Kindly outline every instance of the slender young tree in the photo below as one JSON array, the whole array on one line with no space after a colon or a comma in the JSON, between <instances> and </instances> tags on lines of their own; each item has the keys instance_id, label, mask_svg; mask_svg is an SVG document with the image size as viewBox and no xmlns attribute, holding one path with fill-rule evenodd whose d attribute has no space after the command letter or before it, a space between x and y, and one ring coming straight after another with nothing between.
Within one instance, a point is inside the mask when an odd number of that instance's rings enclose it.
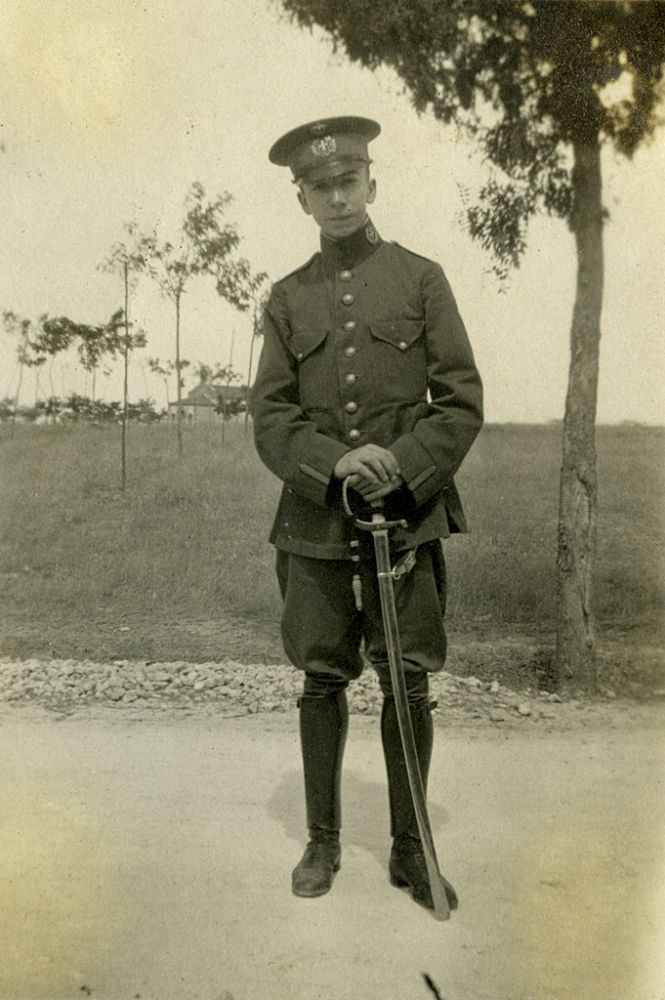
<instances>
[{"instance_id":1,"label":"slender young tree","mask_svg":"<svg viewBox=\"0 0 665 1000\"><path fill-rule=\"evenodd\" d=\"M2 316L3 327L10 338L16 341L16 347L18 367L18 378L14 398L12 413L12 424L15 424L25 367L31 364L32 354L31 343L33 323L30 319L19 316L11 310L4 310Z\"/></svg>"},{"instance_id":2,"label":"slender young tree","mask_svg":"<svg viewBox=\"0 0 665 1000\"><path fill-rule=\"evenodd\" d=\"M263 272L254 273L248 260L241 258L225 262L216 275L217 292L240 311L252 313L252 325L247 382L249 396L252 375L254 352L256 341L262 334L263 326L263 313L269 294L270 283L267 273ZM249 415L249 399L247 399L244 420L244 434L247 435Z\"/></svg>"},{"instance_id":3,"label":"slender young tree","mask_svg":"<svg viewBox=\"0 0 665 1000\"><path fill-rule=\"evenodd\" d=\"M86 372L91 375L91 400L96 401L96 379L97 371L103 359L108 356L114 359L120 350L126 355L123 343L124 338L118 335L120 324L124 322L121 309L111 319L110 323L104 326L95 326L80 324L71 324L78 339L77 351L80 363Z\"/></svg>"},{"instance_id":4,"label":"slender young tree","mask_svg":"<svg viewBox=\"0 0 665 1000\"><path fill-rule=\"evenodd\" d=\"M56 398L57 394L53 382L53 366L57 356L68 351L72 344L75 335L68 320L63 323L53 322L47 314L42 314L39 319L39 329L33 340L32 348L35 353L42 356L46 359L50 359L48 365L48 376L52 398Z\"/></svg>"},{"instance_id":5,"label":"slender young tree","mask_svg":"<svg viewBox=\"0 0 665 1000\"><path fill-rule=\"evenodd\" d=\"M232 200L231 195L225 192L212 201L207 202L204 187L196 181L192 186L185 202L185 217L177 243L165 242L160 244L155 233L144 241L149 250L149 271L163 295L171 301L175 308L175 366L177 382L177 412L176 416L178 451L178 456L182 457L183 448L181 410L181 312L182 298L191 279L198 275L212 273L240 242L235 225L223 221L224 212Z\"/></svg>"},{"instance_id":6,"label":"slender young tree","mask_svg":"<svg viewBox=\"0 0 665 1000\"><path fill-rule=\"evenodd\" d=\"M120 353L123 357L126 371L129 357L134 350L145 346L146 338L143 330L128 334L124 311L120 309L114 313L105 325L93 325L78 323L67 317L42 317L40 334L34 343L34 350L42 352L44 358L48 352L63 350L75 342L82 366L93 375L104 356L115 359ZM72 393L68 409L75 419L84 418L88 419L101 412L100 406L96 406L93 377L93 393L90 399ZM121 480L124 489L126 476L125 451L123 445L121 469ZM126 378L123 407L123 420L127 417ZM81 400L88 400L85 405Z\"/></svg>"},{"instance_id":7,"label":"slender young tree","mask_svg":"<svg viewBox=\"0 0 665 1000\"><path fill-rule=\"evenodd\" d=\"M170 404L169 387L169 379L173 374L175 370L175 365L173 361L169 360L163 362L158 358L148 358L148 366L153 374L160 376L163 379L167 409L167 413Z\"/></svg>"},{"instance_id":8,"label":"slender young tree","mask_svg":"<svg viewBox=\"0 0 665 1000\"><path fill-rule=\"evenodd\" d=\"M239 411L238 406L239 400L229 400L229 389L232 383L241 382L242 376L233 369L232 358L226 366L217 365L211 373L211 383L217 387L217 401L214 411L222 417L222 429L221 442L223 447L225 443L226 422Z\"/></svg>"},{"instance_id":9,"label":"slender young tree","mask_svg":"<svg viewBox=\"0 0 665 1000\"><path fill-rule=\"evenodd\" d=\"M145 335L141 334L138 342L130 332L130 293L134 291L141 274L146 268L151 247L149 242L139 234L136 222L124 223L125 239L113 245L109 254L99 265L99 271L118 274L122 280L124 299L124 307L122 311L124 330L124 336L121 346L123 361L123 405L121 427L121 486L124 491L126 486L127 466L128 385L129 361L132 350L140 346L145 346Z\"/></svg>"},{"instance_id":10,"label":"slender young tree","mask_svg":"<svg viewBox=\"0 0 665 1000\"><path fill-rule=\"evenodd\" d=\"M281 0L285 9L304 27L320 26L331 35L334 47L371 70L383 64L393 68L405 84L417 112L429 111L444 124L454 123L474 140L494 170L480 194L480 203L467 210L470 234L494 253L499 274L518 264L525 249L528 221L540 210L566 220L575 236L577 255L577 287L571 327L571 355L564 421L558 533L558 613L555 682L569 680L592 687L596 684L595 645L591 595L596 546L597 496L595 430L603 276L603 222L601 147L606 144L628 157L654 133L662 87L665 52L665 4L648 0L444 0Z\"/></svg>"}]
</instances>

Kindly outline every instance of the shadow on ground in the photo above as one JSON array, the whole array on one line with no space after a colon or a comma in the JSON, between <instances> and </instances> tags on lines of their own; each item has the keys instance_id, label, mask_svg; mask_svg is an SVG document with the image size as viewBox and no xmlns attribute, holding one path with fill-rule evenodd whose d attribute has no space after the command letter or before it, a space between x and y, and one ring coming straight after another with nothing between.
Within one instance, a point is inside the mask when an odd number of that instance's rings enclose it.
<instances>
[{"instance_id":1,"label":"shadow on ground","mask_svg":"<svg viewBox=\"0 0 665 1000\"><path fill-rule=\"evenodd\" d=\"M350 768L343 776L343 828L342 837L344 845L354 845L368 852L387 871L389 835L389 821L387 788L385 784L365 780ZM289 839L306 844L305 812L302 774L298 771L293 770L285 773L268 802L268 814L274 820L280 823ZM435 802L428 802L428 809L433 835L449 822L448 812ZM293 865L298 861L298 848L294 852ZM369 824L366 817L375 817L375 822Z\"/></svg>"}]
</instances>

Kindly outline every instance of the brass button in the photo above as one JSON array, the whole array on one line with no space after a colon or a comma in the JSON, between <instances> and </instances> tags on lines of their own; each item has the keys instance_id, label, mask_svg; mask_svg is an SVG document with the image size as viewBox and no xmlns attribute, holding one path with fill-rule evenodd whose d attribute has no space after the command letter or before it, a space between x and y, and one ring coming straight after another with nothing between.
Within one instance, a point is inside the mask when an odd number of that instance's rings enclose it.
<instances>
[{"instance_id":1,"label":"brass button","mask_svg":"<svg viewBox=\"0 0 665 1000\"><path fill-rule=\"evenodd\" d=\"M351 293L347 293L342 296L342 303L347 306L353 305L354 301L354 295Z\"/></svg>"},{"instance_id":2,"label":"brass button","mask_svg":"<svg viewBox=\"0 0 665 1000\"><path fill-rule=\"evenodd\" d=\"M302 360L304 356L302 352L299 352L297 355L297 359L300 360Z\"/></svg>"},{"instance_id":3,"label":"brass button","mask_svg":"<svg viewBox=\"0 0 665 1000\"><path fill-rule=\"evenodd\" d=\"M345 376L345 380L346 384L351 385L355 384L357 380L357 375L353 373L350 373Z\"/></svg>"},{"instance_id":4,"label":"brass button","mask_svg":"<svg viewBox=\"0 0 665 1000\"><path fill-rule=\"evenodd\" d=\"M352 276L352 272L347 270L341 271L339 276L341 281L347 281L351 280Z\"/></svg>"},{"instance_id":5,"label":"brass button","mask_svg":"<svg viewBox=\"0 0 665 1000\"><path fill-rule=\"evenodd\" d=\"M344 329L349 332L355 331L356 326L356 321L352 320L349 320L344 323Z\"/></svg>"},{"instance_id":6,"label":"brass button","mask_svg":"<svg viewBox=\"0 0 665 1000\"><path fill-rule=\"evenodd\" d=\"M355 356L356 352L356 348L352 346L348 346L344 349L344 353L346 357L351 358Z\"/></svg>"},{"instance_id":7,"label":"brass button","mask_svg":"<svg viewBox=\"0 0 665 1000\"><path fill-rule=\"evenodd\" d=\"M355 413L358 409L358 404L354 401L350 401L345 404L345 410L349 413Z\"/></svg>"},{"instance_id":8,"label":"brass button","mask_svg":"<svg viewBox=\"0 0 665 1000\"><path fill-rule=\"evenodd\" d=\"M354 428L349 433L349 438L353 441L357 441L361 437L361 433L358 429Z\"/></svg>"},{"instance_id":9,"label":"brass button","mask_svg":"<svg viewBox=\"0 0 665 1000\"><path fill-rule=\"evenodd\" d=\"M408 346L407 342L403 340L399 342L398 346L400 350L405 351L408 347Z\"/></svg>"}]
</instances>

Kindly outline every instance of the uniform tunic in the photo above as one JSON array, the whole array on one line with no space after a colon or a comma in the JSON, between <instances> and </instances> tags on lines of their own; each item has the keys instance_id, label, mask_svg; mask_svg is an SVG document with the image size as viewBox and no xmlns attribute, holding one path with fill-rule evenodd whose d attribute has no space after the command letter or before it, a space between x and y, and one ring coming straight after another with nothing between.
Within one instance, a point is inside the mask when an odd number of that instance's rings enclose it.
<instances>
[{"instance_id":1,"label":"uniform tunic","mask_svg":"<svg viewBox=\"0 0 665 1000\"><path fill-rule=\"evenodd\" d=\"M370 442L390 449L398 461L406 487L399 494L407 509L409 529L394 536L394 548L406 548L465 529L465 520L453 477L482 425L482 389L469 341L448 282L440 265L380 238L370 222L345 240L333 241L321 236L321 253L274 285L265 313L265 338L253 394L254 425L257 448L263 462L285 483L270 539L280 549L316 558L349 558L352 530L343 512L333 476L334 465L347 450Z\"/></svg>"},{"instance_id":2,"label":"uniform tunic","mask_svg":"<svg viewBox=\"0 0 665 1000\"><path fill-rule=\"evenodd\" d=\"M349 450L370 442L391 450L398 462L405 485L385 498L387 516L405 517L409 527L391 532L391 549L421 548L431 586L432 556L428 543L467 528L453 477L482 425L482 386L465 329L443 269L436 263L381 239L369 219L357 232L340 241L321 236L321 253L274 285L265 312L264 342L253 392L254 433L261 460L285 483L269 539L281 553L292 555L300 563L297 576L302 593L286 603L283 627L290 638L287 651L296 665L310 672L339 670L344 677L356 676L360 669L355 636L344 656L338 646L329 650L328 660L336 660L336 669L321 654L322 633L307 642L303 632L324 633L334 609L323 599L321 622L315 623L311 601L309 618L293 623L296 607L318 574L312 560L350 560L356 532L342 508L340 482L334 478L335 463ZM442 667L446 648L438 656L430 650L423 656L404 657L428 671ZM419 601L416 572L406 584L410 615ZM333 612L338 617L354 618L350 585L344 609ZM279 580L286 599L286 575L284 558ZM430 594L428 614L442 616L440 607L435 611ZM317 648L317 664L312 663L312 646ZM439 645L446 644L441 626ZM321 584L321 594L331 587Z\"/></svg>"}]
</instances>

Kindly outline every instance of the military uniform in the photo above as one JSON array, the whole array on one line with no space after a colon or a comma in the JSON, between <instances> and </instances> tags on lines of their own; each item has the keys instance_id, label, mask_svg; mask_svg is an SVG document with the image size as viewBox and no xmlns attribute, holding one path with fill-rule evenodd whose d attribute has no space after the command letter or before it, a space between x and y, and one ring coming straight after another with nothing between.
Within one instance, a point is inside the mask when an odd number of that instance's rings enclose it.
<instances>
[{"instance_id":1,"label":"military uniform","mask_svg":"<svg viewBox=\"0 0 665 1000\"><path fill-rule=\"evenodd\" d=\"M257 448L264 462L285 484L270 539L281 550L322 559L349 558L352 529L337 499L332 473L337 460L349 449L369 441L389 448L398 459L405 485L398 498L409 515L408 527L394 536L393 547L409 547L465 529L465 520L453 477L481 426L481 387L468 339L449 285L440 266L393 243L384 243L370 221L345 241L335 242L321 237L321 250L303 267L275 284L265 314L265 341L253 396Z\"/></svg>"},{"instance_id":2,"label":"military uniform","mask_svg":"<svg viewBox=\"0 0 665 1000\"><path fill-rule=\"evenodd\" d=\"M467 336L448 282L439 264L382 239L368 217L363 226L341 240L321 234L321 249L306 264L274 285L265 313L264 342L253 392L254 435L261 460L285 483L270 536L278 551L278 576L284 600L282 631L287 655L306 675L300 710L308 821L313 840L338 832L340 824L339 781L347 721L345 686L362 671L360 644L377 670L384 697L382 731L388 773L393 837L417 835L398 734L370 542L360 537L341 506L341 485L333 470L344 453L369 442L390 450L399 463L403 484L385 498L386 515L406 518L407 528L393 530L390 544L397 560L409 549L416 553L415 567L397 580L396 595L410 706L425 781L433 744L427 678L445 662L445 574L439 539L465 529L464 513L453 477L481 426L482 388ZM336 119L325 123L317 154L316 142L296 146L301 160L334 173L335 136L343 166L352 160L356 136L338 123L365 119ZM350 584L359 543L363 609L358 609ZM287 157L274 162L290 162L296 177L303 164ZM306 135L320 135L319 123L303 128Z\"/></svg>"}]
</instances>

